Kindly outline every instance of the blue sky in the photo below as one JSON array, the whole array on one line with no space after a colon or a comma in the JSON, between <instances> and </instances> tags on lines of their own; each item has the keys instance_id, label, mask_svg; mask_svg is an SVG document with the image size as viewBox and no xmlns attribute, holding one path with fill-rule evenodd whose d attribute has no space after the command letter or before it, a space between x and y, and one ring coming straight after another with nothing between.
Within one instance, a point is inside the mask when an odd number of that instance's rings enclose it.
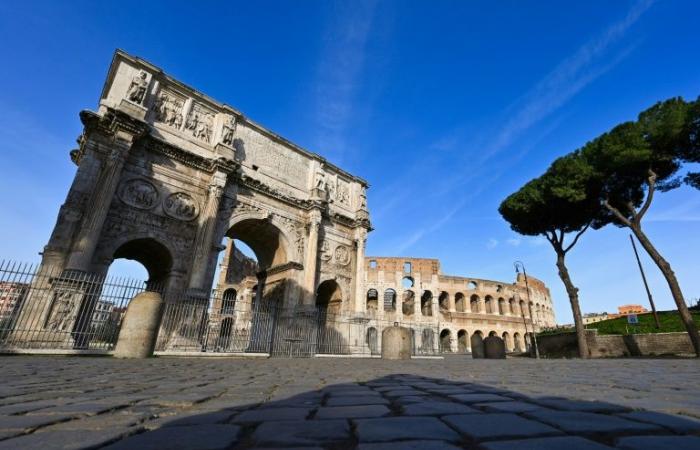
<instances>
[{"instance_id":1,"label":"blue sky","mask_svg":"<svg viewBox=\"0 0 700 450\"><path fill-rule=\"evenodd\" d=\"M249 117L369 181L369 201L374 227L368 242L368 254L440 258L444 273L511 281L514 259L524 260L530 273L551 286L559 322L571 321L569 303L554 266L554 254L545 240L515 235L496 212L501 199L544 170L554 158L577 147L658 100L677 95L695 99L700 93L700 33L696 32L700 3L691 0L581 2L465 1L239 2L0 2L0 46L4 63L0 73L0 189L2 200L0 256L35 262L49 235L75 170L67 155L81 130L78 111L95 108L113 51L117 47L151 61L179 79L243 111ZM580 291L583 311L613 311L618 304L647 302L625 230L609 228L587 233L569 256L571 274ZM684 188L657 197L644 227L675 270L687 298L699 297L700 192ZM673 304L662 277L649 258L642 256L658 307L671 308Z\"/></svg>"}]
</instances>

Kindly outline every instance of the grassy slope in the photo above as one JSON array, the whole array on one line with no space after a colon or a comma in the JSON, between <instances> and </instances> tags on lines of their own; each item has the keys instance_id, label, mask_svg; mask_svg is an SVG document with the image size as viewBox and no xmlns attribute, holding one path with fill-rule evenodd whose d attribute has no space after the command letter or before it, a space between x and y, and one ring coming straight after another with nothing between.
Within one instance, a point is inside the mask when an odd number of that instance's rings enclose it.
<instances>
[{"instance_id":1,"label":"grassy slope","mask_svg":"<svg viewBox=\"0 0 700 450\"><path fill-rule=\"evenodd\" d=\"M638 315L639 325L628 325L626 316L603 321L588 325L586 329L597 329L599 334L604 335L616 334L680 332L686 331L681 319L676 311L663 311L658 312L661 329L656 329L652 313ZM693 317L694 321L699 328L700 326L700 313L694 312Z\"/></svg>"}]
</instances>

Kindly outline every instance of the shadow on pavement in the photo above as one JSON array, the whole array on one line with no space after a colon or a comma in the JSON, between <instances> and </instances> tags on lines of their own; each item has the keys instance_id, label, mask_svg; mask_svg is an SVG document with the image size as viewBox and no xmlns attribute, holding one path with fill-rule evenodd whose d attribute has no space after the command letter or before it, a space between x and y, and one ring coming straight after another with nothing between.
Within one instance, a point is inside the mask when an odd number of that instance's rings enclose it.
<instances>
[{"instance_id":1,"label":"shadow on pavement","mask_svg":"<svg viewBox=\"0 0 700 450\"><path fill-rule=\"evenodd\" d=\"M0 449L61 448L104 448L112 450L169 449L199 449L204 450L266 448L393 450L412 449L421 450L478 449L501 450L538 449L593 450L613 447L623 449L700 449L700 421L656 412L638 411L610 403L578 401L559 397L528 397L517 392L476 384L410 375L396 374L360 383L337 384L274 401L228 407L220 402L206 403L217 408L206 412L182 410L180 415L160 417L146 414L141 421L128 428L130 435L115 425L113 435L106 429L81 429L80 420L62 430L44 431L40 428L33 433L0 441ZM103 439L97 446L91 434L99 433ZM113 411L109 420L119 420ZM80 443L92 437L92 444ZM129 406L131 412L140 405ZM91 418L99 420L99 413Z\"/></svg>"}]
</instances>

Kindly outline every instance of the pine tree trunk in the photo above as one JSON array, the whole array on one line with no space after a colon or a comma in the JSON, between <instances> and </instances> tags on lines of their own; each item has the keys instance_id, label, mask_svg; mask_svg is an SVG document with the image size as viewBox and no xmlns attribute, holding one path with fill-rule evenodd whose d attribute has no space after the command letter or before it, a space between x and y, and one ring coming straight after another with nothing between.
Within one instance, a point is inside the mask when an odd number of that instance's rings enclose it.
<instances>
[{"instance_id":1,"label":"pine tree trunk","mask_svg":"<svg viewBox=\"0 0 700 450\"><path fill-rule=\"evenodd\" d=\"M688 333L695 352L697 357L700 357L700 336L685 302L679 283L671 266L661 255L655 248L642 230L641 225L633 223L630 227L642 246L647 252L654 262L660 269L668 284L682 320Z\"/></svg>"},{"instance_id":2,"label":"pine tree trunk","mask_svg":"<svg viewBox=\"0 0 700 450\"><path fill-rule=\"evenodd\" d=\"M568 269L565 264L565 255L563 252L557 251L557 262L556 264L559 270L559 275L565 286L571 305L573 314L579 352L579 356L582 358L589 358L590 354L588 348L582 316L579 304L578 294L578 290L574 285L569 275Z\"/></svg>"}]
</instances>

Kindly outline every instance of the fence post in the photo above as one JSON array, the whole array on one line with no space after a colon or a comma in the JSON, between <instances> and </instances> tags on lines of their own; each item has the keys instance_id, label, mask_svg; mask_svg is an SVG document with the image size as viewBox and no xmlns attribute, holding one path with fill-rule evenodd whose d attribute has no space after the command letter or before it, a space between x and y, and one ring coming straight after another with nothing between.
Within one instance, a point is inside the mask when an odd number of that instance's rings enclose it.
<instances>
[{"instance_id":1,"label":"fence post","mask_svg":"<svg viewBox=\"0 0 700 450\"><path fill-rule=\"evenodd\" d=\"M142 292L134 297L128 306L123 320L114 354L117 358L145 358L153 355L159 328L163 303L161 295L156 292Z\"/></svg>"}]
</instances>

